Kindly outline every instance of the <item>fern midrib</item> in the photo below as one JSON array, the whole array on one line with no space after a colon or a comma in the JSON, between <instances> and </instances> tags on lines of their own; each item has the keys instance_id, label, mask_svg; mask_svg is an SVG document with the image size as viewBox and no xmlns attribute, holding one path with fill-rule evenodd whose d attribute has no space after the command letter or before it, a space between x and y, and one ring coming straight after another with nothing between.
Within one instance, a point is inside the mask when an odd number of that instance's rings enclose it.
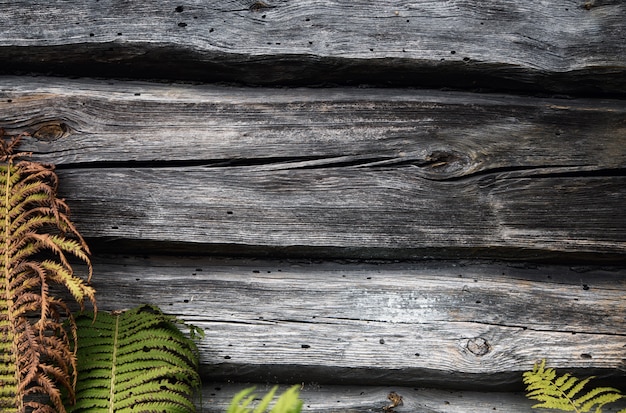
<instances>
[{"instance_id":1,"label":"fern midrib","mask_svg":"<svg viewBox=\"0 0 626 413\"><path fill-rule=\"evenodd\" d=\"M119 319L120 319L119 315L115 317L115 326L113 340L113 347L112 362L111 377L109 399L109 413L115 413L114 407L115 385L116 368L117 364L116 357L117 356L118 344Z\"/></svg>"},{"instance_id":2,"label":"fern midrib","mask_svg":"<svg viewBox=\"0 0 626 413\"><path fill-rule=\"evenodd\" d=\"M557 387L558 391L561 393L562 397L566 399L570 405L574 408L575 413L581 413L579 409L577 407L573 400L569 398L565 392L559 387Z\"/></svg>"},{"instance_id":3,"label":"fern midrib","mask_svg":"<svg viewBox=\"0 0 626 413\"><path fill-rule=\"evenodd\" d=\"M10 201L12 175L11 177L12 167L12 163L9 157L6 166L6 175L5 190L3 202L4 222L4 229L3 233L5 250L3 252L4 292L4 298L7 302L7 315L9 326L7 341L11 341L11 352L15 358L15 377L16 389L20 387L20 373L17 362L18 358L18 344L16 341L15 318L13 312L13 301L10 287L11 281L10 277L11 275L10 266L11 260L9 255L11 235L11 225L10 212L11 208ZM21 397L16 399L18 406L14 406L20 411L24 411L23 401Z\"/></svg>"}]
</instances>

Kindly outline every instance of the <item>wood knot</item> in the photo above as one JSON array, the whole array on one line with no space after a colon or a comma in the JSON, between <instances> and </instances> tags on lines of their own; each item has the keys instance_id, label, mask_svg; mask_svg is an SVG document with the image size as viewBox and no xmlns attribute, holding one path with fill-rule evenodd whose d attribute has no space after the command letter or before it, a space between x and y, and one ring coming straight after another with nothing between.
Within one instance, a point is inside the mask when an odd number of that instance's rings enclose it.
<instances>
[{"instance_id":1,"label":"wood knot","mask_svg":"<svg viewBox=\"0 0 626 413\"><path fill-rule=\"evenodd\" d=\"M477 337L469 340L465 347L473 354L477 356L483 356L487 354L491 350L491 346L489 344L487 340L481 337Z\"/></svg>"},{"instance_id":2,"label":"wood knot","mask_svg":"<svg viewBox=\"0 0 626 413\"><path fill-rule=\"evenodd\" d=\"M42 126L31 135L38 140L48 142L57 140L65 136L69 133L69 127L65 123L59 122L61 123L49 123Z\"/></svg>"},{"instance_id":3,"label":"wood knot","mask_svg":"<svg viewBox=\"0 0 626 413\"><path fill-rule=\"evenodd\" d=\"M273 8L273 7L262 1L256 1L248 7L250 11L258 12L267 9Z\"/></svg>"}]
</instances>

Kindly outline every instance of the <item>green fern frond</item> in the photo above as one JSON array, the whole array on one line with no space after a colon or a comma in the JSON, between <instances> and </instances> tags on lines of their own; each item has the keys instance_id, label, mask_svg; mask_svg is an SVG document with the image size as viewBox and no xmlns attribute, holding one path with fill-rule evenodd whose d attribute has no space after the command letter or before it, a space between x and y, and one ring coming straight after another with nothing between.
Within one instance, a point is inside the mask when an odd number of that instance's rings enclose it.
<instances>
[{"instance_id":1,"label":"green fern frond","mask_svg":"<svg viewBox=\"0 0 626 413\"><path fill-rule=\"evenodd\" d=\"M581 380L567 373L558 377L554 368L545 368L545 359L535 364L532 371L524 372L523 381L526 385L527 395L529 399L541 401L532 408L546 408L564 411L573 411L578 413L589 412L595 408L595 413L601 413L603 406L616 401L624 397L618 389L607 387L600 387L592 389L581 395L586 386L593 377Z\"/></svg>"},{"instance_id":2,"label":"green fern frond","mask_svg":"<svg viewBox=\"0 0 626 413\"><path fill-rule=\"evenodd\" d=\"M95 303L93 288L73 273L69 258L75 257L87 264L90 278L92 270L87 245L68 218L69 208L57 195L58 180L52 166L24 160L28 153L14 153L23 135L10 137L0 128L0 385L0 411L21 413L29 409L36 411L65 412L61 396L62 390L73 400L76 372L75 342L76 330L68 305L51 293L51 285L65 286L82 308L85 299ZM69 333L65 328L65 320L69 320ZM46 397L52 405L44 404Z\"/></svg>"},{"instance_id":3,"label":"green fern frond","mask_svg":"<svg viewBox=\"0 0 626 413\"><path fill-rule=\"evenodd\" d=\"M295 385L285 391L276 401L271 410L268 410L270 404L273 399L278 388L278 386L273 387L261 400L253 410L250 406L257 396L253 394L254 387L248 388L240 391L233 397L226 413L300 413L303 405L303 401L299 399L299 386Z\"/></svg>"},{"instance_id":4,"label":"green fern frond","mask_svg":"<svg viewBox=\"0 0 626 413\"><path fill-rule=\"evenodd\" d=\"M76 387L76 403L69 412L114 412L118 413L133 412L194 412L193 396L200 386L198 351L193 341L185 336L175 324L182 324L174 317L163 314L157 307L145 305L124 312L111 314L100 312L94 322L92 314L86 313L76 318L78 329L78 370L79 380Z\"/></svg>"}]
</instances>

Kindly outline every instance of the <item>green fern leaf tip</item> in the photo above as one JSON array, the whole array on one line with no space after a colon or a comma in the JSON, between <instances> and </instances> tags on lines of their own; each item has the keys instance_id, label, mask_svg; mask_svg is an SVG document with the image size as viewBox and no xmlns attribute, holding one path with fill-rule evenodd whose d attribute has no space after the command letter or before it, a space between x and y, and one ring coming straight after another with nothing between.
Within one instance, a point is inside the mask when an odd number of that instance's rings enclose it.
<instances>
[{"instance_id":1,"label":"green fern leaf tip","mask_svg":"<svg viewBox=\"0 0 626 413\"><path fill-rule=\"evenodd\" d=\"M581 380L568 373L558 377L554 368L546 368L546 359L534 364L533 370L523 373L523 379L527 392L526 397L541 402L532 406L534 408L543 408L580 413L589 412L595 408L595 413L601 413L604 406L619 400L624 396L618 389L607 387L600 387L589 390L583 393L585 387L593 377ZM619 413L626 413L625 409Z\"/></svg>"},{"instance_id":2,"label":"green fern leaf tip","mask_svg":"<svg viewBox=\"0 0 626 413\"><path fill-rule=\"evenodd\" d=\"M299 399L299 386L296 385L289 388L277 398L271 410L268 410L271 402L274 399L278 386L273 387L260 401L253 410L250 406L257 397L253 393L254 387L245 389L239 392L234 396L226 413L300 413L303 405L303 401Z\"/></svg>"}]
</instances>

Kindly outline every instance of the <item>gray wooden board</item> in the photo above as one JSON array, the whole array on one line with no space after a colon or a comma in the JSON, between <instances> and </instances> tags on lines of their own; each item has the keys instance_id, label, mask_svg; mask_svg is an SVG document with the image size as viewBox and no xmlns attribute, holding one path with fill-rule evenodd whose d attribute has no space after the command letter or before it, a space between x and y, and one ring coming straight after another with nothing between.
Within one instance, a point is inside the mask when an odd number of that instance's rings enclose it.
<instances>
[{"instance_id":1,"label":"gray wooden board","mask_svg":"<svg viewBox=\"0 0 626 413\"><path fill-rule=\"evenodd\" d=\"M626 216L620 213L625 202L626 105L616 100L567 100L392 89L258 89L83 80L7 78L0 78L0 124L12 132L29 131L33 136L22 149L35 151L35 159L58 164L62 191L74 211L74 218L84 235L93 239L155 241L215 248L222 252L238 248L270 248L272 253L294 251L326 255L377 258L440 256L500 256L531 257L554 253L607 254L621 258L626 250Z\"/></svg>"},{"instance_id":2,"label":"gray wooden board","mask_svg":"<svg viewBox=\"0 0 626 413\"><path fill-rule=\"evenodd\" d=\"M483 413L504 412L509 413L554 412L554 410L530 408L537 402L526 399L523 393L487 392L455 391L421 388L370 386L342 386L322 385L315 383L301 383L300 398L304 401L302 413L384 413L383 408L390 406L389 394L393 392L402 397L402 405L394 408L391 412L402 413ZM225 411L234 395L239 391L254 386L257 397L263 395L271 389L272 385L254 383L248 384L217 383L206 382L203 388L201 406L201 413L221 413ZM610 413L626 407L626 400L607 405L603 409L603 413ZM278 390L279 394L289 387L281 386Z\"/></svg>"},{"instance_id":3,"label":"gray wooden board","mask_svg":"<svg viewBox=\"0 0 626 413\"><path fill-rule=\"evenodd\" d=\"M550 365L583 376L592 374L623 381L626 356L625 292L625 268L538 266L481 262L359 263L148 256L144 257L96 256L93 281L100 310L118 310L144 303L157 304L166 312L204 329L207 335L199 344L203 375L211 380L298 383L304 382L444 387L466 389L512 389L521 387L521 373L544 357Z\"/></svg>"},{"instance_id":4,"label":"gray wooden board","mask_svg":"<svg viewBox=\"0 0 626 413\"><path fill-rule=\"evenodd\" d=\"M505 2L500 0L468 1L372 1L339 0L321 2L312 0L294 2L286 0L256 1L249 0L187 1L152 0L133 3L109 0L72 2L2 0L0 4L0 57L3 71L58 73L87 75L234 81L261 84L361 83L484 88L513 88L528 91L539 90L592 93L626 93L626 33L623 29L626 18L626 4L618 0Z\"/></svg>"}]
</instances>

